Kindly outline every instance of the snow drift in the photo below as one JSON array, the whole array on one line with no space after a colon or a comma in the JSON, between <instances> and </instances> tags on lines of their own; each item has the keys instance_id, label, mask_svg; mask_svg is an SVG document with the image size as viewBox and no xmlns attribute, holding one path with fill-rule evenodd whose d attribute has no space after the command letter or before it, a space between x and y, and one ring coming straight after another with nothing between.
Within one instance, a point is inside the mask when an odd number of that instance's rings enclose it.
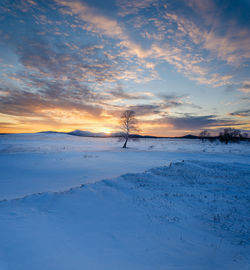
<instances>
[{"instance_id":1,"label":"snow drift","mask_svg":"<svg viewBox=\"0 0 250 270\"><path fill-rule=\"evenodd\" d=\"M250 166L246 164L191 161L184 161L165 167L154 168L143 173L127 174L112 180L104 180L94 184L89 184L63 192L37 194L14 200L8 200L0 204L0 230L1 234L0 251L0 269L61 269L155 269L195 269L199 270L212 269L247 269L249 262L249 230L250 226L249 209Z\"/></svg>"}]
</instances>

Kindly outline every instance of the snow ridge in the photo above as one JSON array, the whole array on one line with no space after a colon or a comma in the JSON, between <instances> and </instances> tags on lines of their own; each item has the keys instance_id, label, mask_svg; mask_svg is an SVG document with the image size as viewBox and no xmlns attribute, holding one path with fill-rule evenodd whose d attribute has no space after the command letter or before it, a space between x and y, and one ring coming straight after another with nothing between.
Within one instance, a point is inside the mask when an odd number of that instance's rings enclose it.
<instances>
[{"instance_id":1,"label":"snow ridge","mask_svg":"<svg viewBox=\"0 0 250 270\"><path fill-rule=\"evenodd\" d=\"M0 245L0 254L5 254L4 250L8 250L14 260L10 261L7 255L2 259L3 266L7 260L9 267L4 269L18 269L28 269L31 265L37 269L122 269L192 269L196 270L221 269L246 269L249 264L250 222L249 204L250 186L250 165L237 163L226 163L195 161L175 162L169 166L153 168L143 173L126 174L114 179L84 185L61 192L49 192L30 195L18 200L10 200L0 204L1 216L0 230L3 236ZM29 252L34 255L30 259Z\"/></svg>"}]
</instances>

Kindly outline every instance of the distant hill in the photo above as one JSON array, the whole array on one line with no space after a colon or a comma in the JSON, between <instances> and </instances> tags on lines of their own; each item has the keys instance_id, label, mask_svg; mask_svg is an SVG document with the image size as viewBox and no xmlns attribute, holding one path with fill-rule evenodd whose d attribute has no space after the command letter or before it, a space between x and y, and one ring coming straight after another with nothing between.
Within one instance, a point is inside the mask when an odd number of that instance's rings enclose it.
<instances>
[{"instance_id":1,"label":"distant hill","mask_svg":"<svg viewBox=\"0 0 250 270\"><path fill-rule=\"evenodd\" d=\"M76 136L89 137L105 137L110 136L104 133L94 133L89 131L75 130L71 132L68 132L67 134Z\"/></svg>"},{"instance_id":2,"label":"distant hill","mask_svg":"<svg viewBox=\"0 0 250 270\"><path fill-rule=\"evenodd\" d=\"M199 137L191 134L186 135L178 138L189 139L199 139Z\"/></svg>"},{"instance_id":3,"label":"distant hill","mask_svg":"<svg viewBox=\"0 0 250 270\"><path fill-rule=\"evenodd\" d=\"M87 137L120 137L122 136L122 132L117 132L109 134L105 133L96 133L88 131L84 131L76 129L76 130L69 132L62 132L50 131L46 131L38 132L39 135L39 133L52 134L64 134L76 136ZM167 137L144 135L135 134L131 134L130 137L131 138L152 138L159 139L163 138L180 139L199 139L199 137L194 135L190 134L180 137Z\"/></svg>"}]
</instances>

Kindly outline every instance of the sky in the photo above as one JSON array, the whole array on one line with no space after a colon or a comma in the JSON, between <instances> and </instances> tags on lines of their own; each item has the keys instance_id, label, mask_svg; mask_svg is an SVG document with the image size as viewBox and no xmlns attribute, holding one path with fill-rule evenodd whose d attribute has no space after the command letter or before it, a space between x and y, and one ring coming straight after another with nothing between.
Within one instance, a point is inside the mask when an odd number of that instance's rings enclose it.
<instances>
[{"instance_id":1,"label":"sky","mask_svg":"<svg viewBox=\"0 0 250 270\"><path fill-rule=\"evenodd\" d=\"M141 134L164 136L179 136L192 133L196 134L205 129L214 134L227 127L239 129L246 131L250 129L250 0L244 0L104 0L1 0L0 5L0 133L36 132L49 130L60 131L70 131L75 129L88 130L94 132L114 132L119 130L119 120L123 110L135 110Z\"/></svg>"}]
</instances>

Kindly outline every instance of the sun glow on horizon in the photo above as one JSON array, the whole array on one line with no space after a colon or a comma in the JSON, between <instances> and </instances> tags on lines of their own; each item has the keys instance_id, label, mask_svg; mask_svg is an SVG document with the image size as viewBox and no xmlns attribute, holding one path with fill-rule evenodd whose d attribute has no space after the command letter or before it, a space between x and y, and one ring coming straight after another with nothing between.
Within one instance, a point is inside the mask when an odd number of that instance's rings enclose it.
<instances>
[{"instance_id":1,"label":"sun glow on horizon","mask_svg":"<svg viewBox=\"0 0 250 270\"><path fill-rule=\"evenodd\" d=\"M111 134L111 130L108 128L102 128L99 130L103 133L107 134L107 135Z\"/></svg>"}]
</instances>

